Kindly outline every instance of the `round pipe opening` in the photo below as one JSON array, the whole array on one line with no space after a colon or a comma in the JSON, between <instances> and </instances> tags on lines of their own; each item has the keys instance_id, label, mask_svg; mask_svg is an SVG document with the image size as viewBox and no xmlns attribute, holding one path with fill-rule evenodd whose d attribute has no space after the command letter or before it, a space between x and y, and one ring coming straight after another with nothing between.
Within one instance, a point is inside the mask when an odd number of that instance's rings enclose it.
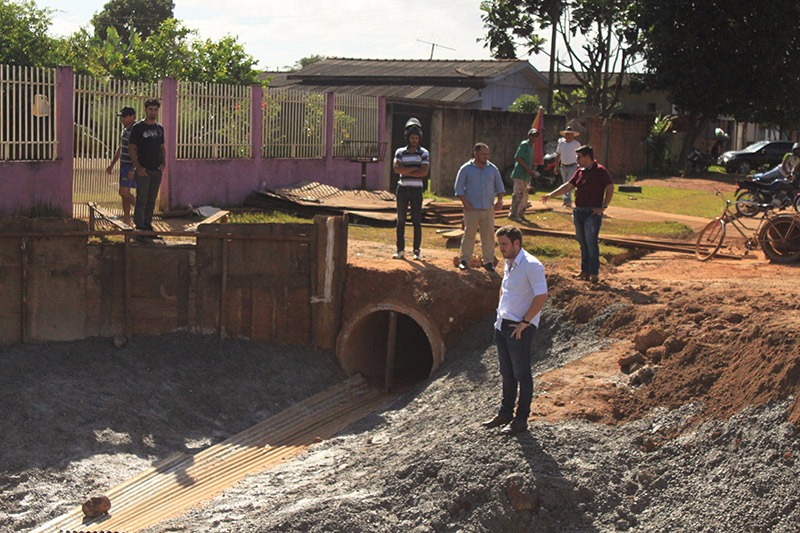
<instances>
[{"instance_id":1,"label":"round pipe opening","mask_svg":"<svg viewBox=\"0 0 800 533\"><path fill-rule=\"evenodd\" d=\"M412 385L428 378L442 362L444 357L444 345L439 332L424 315L413 309L393 304L379 304L364 309L352 318L341 331L337 344L337 356L342 367L350 375L359 373L372 385L387 392Z\"/></svg>"}]
</instances>

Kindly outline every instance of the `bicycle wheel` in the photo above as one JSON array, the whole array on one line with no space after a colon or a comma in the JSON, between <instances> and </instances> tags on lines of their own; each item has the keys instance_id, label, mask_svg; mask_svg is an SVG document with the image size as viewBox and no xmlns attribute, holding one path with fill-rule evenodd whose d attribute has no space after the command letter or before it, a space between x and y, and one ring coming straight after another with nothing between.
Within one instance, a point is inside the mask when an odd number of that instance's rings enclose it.
<instances>
[{"instance_id":1,"label":"bicycle wheel","mask_svg":"<svg viewBox=\"0 0 800 533\"><path fill-rule=\"evenodd\" d=\"M792 215L780 215L773 218L765 225L760 234L759 238L762 249L767 257L773 262L778 263L790 263L800 260L800 217Z\"/></svg>"},{"instance_id":2,"label":"bicycle wheel","mask_svg":"<svg viewBox=\"0 0 800 533\"><path fill-rule=\"evenodd\" d=\"M719 250L724 240L726 231L726 226L722 219L717 218L709 223L699 234L696 242L695 253L696 257L701 261L705 261L711 259Z\"/></svg>"},{"instance_id":3,"label":"bicycle wheel","mask_svg":"<svg viewBox=\"0 0 800 533\"><path fill-rule=\"evenodd\" d=\"M755 192L748 190L743 190L736 196L735 203L735 208L738 214L745 217L753 217L761 211L759 204L760 204L760 199Z\"/></svg>"}]
</instances>

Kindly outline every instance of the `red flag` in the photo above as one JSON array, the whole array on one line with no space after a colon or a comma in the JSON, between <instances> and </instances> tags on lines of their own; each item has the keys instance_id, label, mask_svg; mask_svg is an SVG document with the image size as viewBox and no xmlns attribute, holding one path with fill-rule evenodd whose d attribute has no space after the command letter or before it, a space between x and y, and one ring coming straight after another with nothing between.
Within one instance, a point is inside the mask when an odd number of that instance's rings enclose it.
<instances>
[{"instance_id":1,"label":"red flag","mask_svg":"<svg viewBox=\"0 0 800 533\"><path fill-rule=\"evenodd\" d=\"M534 166L544 165L543 127L543 119L542 106L540 106L536 116L532 124L532 128L538 129L539 134L534 141L534 158L533 162Z\"/></svg>"}]
</instances>

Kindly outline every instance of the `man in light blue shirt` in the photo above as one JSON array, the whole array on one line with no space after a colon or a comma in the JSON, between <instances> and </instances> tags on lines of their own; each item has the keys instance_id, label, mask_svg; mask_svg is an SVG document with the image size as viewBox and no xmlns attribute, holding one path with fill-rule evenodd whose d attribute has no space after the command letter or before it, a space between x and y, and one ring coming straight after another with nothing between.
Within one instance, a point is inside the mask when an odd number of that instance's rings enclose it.
<instances>
[{"instance_id":1,"label":"man in light blue shirt","mask_svg":"<svg viewBox=\"0 0 800 533\"><path fill-rule=\"evenodd\" d=\"M459 169L455 183L455 194L461 200L464 210L464 234L461 240L459 269L464 270L468 267L468 263L473 254L476 232L480 231L483 267L490 272L494 272L494 213L502 207L502 201L505 190L500 173L497 167L489 161L490 149L485 143L477 143L473 150L473 159L466 163Z\"/></svg>"},{"instance_id":2,"label":"man in light blue shirt","mask_svg":"<svg viewBox=\"0 0 800 533\"><path fill-rule=\"evenodd\" d=\"M539 324L540 313L548 297L548 291L544 268L541 262L522 248L522 236L520 230L513 226L504 226L496 232L498 246L505 261L505 265L494 335L502 381L502 400L498 414L482 425L487 428L502 427L501 434L513 435L526 430L533 393L533 381L531 369L531 349L533 338Z\"/></svg>"}]
</instances>

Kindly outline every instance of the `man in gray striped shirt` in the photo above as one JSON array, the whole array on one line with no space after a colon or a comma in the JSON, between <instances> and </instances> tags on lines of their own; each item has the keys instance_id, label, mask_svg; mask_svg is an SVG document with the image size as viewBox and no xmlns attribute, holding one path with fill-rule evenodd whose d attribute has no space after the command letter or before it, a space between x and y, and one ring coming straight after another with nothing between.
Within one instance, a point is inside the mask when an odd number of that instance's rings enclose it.
<instances>
[{"instance_id":1,"label":"man in gray striped shirt","mask_svg":"<svg viewBox=\"0 0 800 533\"><path fill-rule=\"evenodd\" d=\"M405 126L405 135L407 142L407 146L398 148L395 153L393 171L400 175L396 190L397 210L396 241L396 252L392 256L395 260L404 258L405 240L405 226L409 203L411 207L411 215L414 233L413 240L413 252L415 261L422 259L420 250L422 235L421 223L423 190L423 179L428 175L430 163L428 150L419 145L423 136L420 122L415 118L410 118Z\"/></svg>"},{"instance_id":2,"label":"man in gray striped shirt","mask_svg":"<svg viewBox=\"0 0 800 533\"><path fill-rule=\"evenodd\" d=\"M123 107L117 114L120 118L123 125L123 129L121 133L121 138L120 145L117 149L113 158L106 170L107 174L112 174L114 166L118 160L120 161L119 184L119 194L122 200L123 216L123 222L128 225L132 225L131 216L131 210L135 204L136 199L131 190L136 188L135 176L133 170L132 161L128 149L131 129L135 121L135 110L131 107Z\"/></svg>"}]
</instances>

